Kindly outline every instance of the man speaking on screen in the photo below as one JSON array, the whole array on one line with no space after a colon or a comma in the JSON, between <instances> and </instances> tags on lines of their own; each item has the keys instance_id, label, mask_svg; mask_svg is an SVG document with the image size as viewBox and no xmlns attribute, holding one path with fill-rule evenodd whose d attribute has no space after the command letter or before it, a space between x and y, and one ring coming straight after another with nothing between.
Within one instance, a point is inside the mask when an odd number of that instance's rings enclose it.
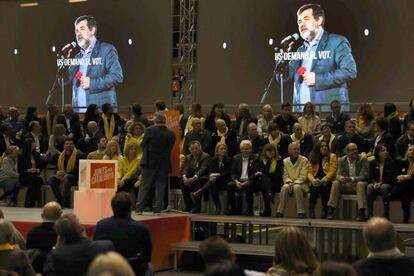
<instances>
[{"instance_id":1,"label":"man speaking on screen","mask_svg":"<svg viewBox=\"0 0 414 276\"><path fill-rule=\"evenodd\" d=\"M329 103L334 100L339 100L342 104L345 110L349 110L349 103L348 90L346 82L356 78L357 72L356 64L351 52L351 48L348 41L345 37L335 34L329 33L324 30L325 17L325 13L321 6L317 4L307 4L300 7L297 12L298 28L301 36L304 41L303 45L299 47L296 53L289 54L283 52L276 56L282 57L287 57L290 61L288 68L289 72L285 81L293 79L294 85L293 101L294 105L302 105L294 107L295 111L301 111L304 104L308 102L319 104L323 103L328 104L322 107L323 112L329 110ZM288 47L287 51L289 53L294 42L291 42Z\"/></svg>"},{"instance_id":2,"label":"man speaking on screen","mask_svg":"<svg viewBox=\"0 0 414 276\"><path fill-rule=\"evenodd\" d=\"M97 40L97 23L93 16L87 15L79 16L75 21L75 32L77 44L80 48L80 51L74 58L68 59L69 71L69 81L72 81L72 106L79 112L84 112L89 104L96 104L100 106L105 103L109 103L113 106L118 107L115 86L123 82L123 74L116 49L113 45ZM62 53L67 53L65 57L69 58L74 45L68 44L62 48Z\"/></svg>"}]
</instances>

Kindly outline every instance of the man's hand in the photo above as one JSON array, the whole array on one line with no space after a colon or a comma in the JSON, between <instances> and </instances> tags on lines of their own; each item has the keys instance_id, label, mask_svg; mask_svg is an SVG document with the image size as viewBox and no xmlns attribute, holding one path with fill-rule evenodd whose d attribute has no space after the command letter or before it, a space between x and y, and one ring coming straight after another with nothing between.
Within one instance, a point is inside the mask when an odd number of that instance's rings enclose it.
<instances>
[{"instance_id":1,"label":"man's hand","mask_svg":"<svg viewBox=\"0 0 414 276\"><path fill-rule=\"evenodd\" d=\"M236 186L236 188L240 190L242 188L243 184L239 181L236 180L235 182Z\"/></svg>"},{"instance_id":2,"label":"man's hand","mask_svg":"<svg viewBox=\"0 0 414 276\"><path fill-rule=\"evenodd\" d=\"M63 178L65 174L65 172L63 171L57 171L56 173L56 177L60 179L64 179Z\"/></svg>"},{"instance_id":3,"label":"man's hand","mask_svg":"<svg viewBox=\"0 0 414 276\"><path fill-rule=\"evenodd\" d=\"M322 183L321 182L320 180L315 178L316 179L312 180L312 185L314 186L318 186Z\"/></svg>"},{"instance_id":4,"label":"man's hand","mask_svg":"<svg viewBox=\"0 0 414 276\"><path fill-rule=\"evenodd\" d=\"M88 77L82 76L80 80L80 83L83 88L83 89L88 90L90 87L90 78Z\"/></svg>"},{"instance_id":5,"label":"man's hand","mask_svg":"<svg viewBox=\"0 0 414 276\"><path fill-rule=\"evenodd\" d=\"M309 86L314 86L316 81L316 76L314 72L306 72L302 75L303 77L303 81Z\"/></svg>"},{"instance_id":6,"label":"man's hand","mask_svg":"<svg viewBox=\"0 0 414 276\"><path fill-rule=\"evenodd\" d=\"M379 190L381 186L381 184L379 183L375 183L374 186L374 190Z\"/></svg>"}]
</instances>

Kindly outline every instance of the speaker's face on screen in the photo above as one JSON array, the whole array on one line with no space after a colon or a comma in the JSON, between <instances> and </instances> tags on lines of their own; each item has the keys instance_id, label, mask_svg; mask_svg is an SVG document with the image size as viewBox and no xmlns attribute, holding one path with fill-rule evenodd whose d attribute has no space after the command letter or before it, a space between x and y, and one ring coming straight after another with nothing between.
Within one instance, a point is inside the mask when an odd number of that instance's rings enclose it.
<instances>
[{"instance_id":1,"label":"speaker's face on screen","mask_svg":"<svg viewBox=\"0 0 414 276\"><path fill-rule=\"evenodd\" d=\"M302 38L303 39L309 41L313 40L316 36L322 24L323 18L319 17L317 21L314 17L312 9L308 9L299 14L298 17L298 29Z\"/></svg>"},{"instance_id":2,"label":"speaker's face on screen","mask_svg":"<svg viewBox=\"0 0 414 276\"><path fill-rule=\"evenodd\" d=\"M80 48L87 49L91 43L95 33L95 28L89 29L88 24L87 26L87 21L86 19L81 21L75 26L75 33L77 42Z\"/></svg>"}]
</instances>

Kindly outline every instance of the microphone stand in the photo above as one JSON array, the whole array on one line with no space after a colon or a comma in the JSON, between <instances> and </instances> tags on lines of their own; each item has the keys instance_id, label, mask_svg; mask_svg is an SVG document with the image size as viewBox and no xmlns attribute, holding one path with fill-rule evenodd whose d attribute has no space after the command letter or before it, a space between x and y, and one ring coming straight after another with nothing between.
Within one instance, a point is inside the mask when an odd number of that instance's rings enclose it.
<instances>
[{"instance_id":1,"label":"microphone stand","mask_svg":"<svg viewBox=\"0 0 414 276\"><path fill-rule=\"evenodd\" d=\"M48 96L45 103L47 105L49 105L54 90L57 83L58 83L58 81L61 86L61 104L62 112L65 102L65 96L64 79L64 75L69 67L63 65L63 64L58 67L56 75L52 85L49 91L48 92Z\"/></svg>"}]
</instances>

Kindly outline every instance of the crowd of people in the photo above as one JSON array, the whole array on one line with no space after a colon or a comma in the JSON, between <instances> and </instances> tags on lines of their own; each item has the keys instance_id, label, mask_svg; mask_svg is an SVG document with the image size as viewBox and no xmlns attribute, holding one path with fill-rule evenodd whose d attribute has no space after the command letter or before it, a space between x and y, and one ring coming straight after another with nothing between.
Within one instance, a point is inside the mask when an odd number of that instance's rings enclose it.
<instances>
[{"instance_id":1,"label":"crowd of people","mask_svg":"<svg viewBox=\"0 0 414 276\"><path fill-rule=\"evenodd\" d=\"M331 112L324 120L318 116L312 103L308 102L299 116L292 113L290 104L283 104L277 116L270 105L264 105L259 116L252 115L247 104L240 104L234 121L225 113L223 104L214 104L209 114L203 114L201 104L192 104L187 115L183 106L178 104L171 109L178 110L181 135L180 185L185 205L183 210L194 213L201 213L201 200L212 198L216 208L216 214L233 214L253 215L253 193L261 192L264 204L261 216L273 215L283 218L289 197L294 196L298 218L315 218L317 199L321 197L322 206L321 217L333 220L341 194L356 194L358 209L357 220L363 221L374 215L373 204L377 196L381 196L384 207L383 217L390 218L390 201L399 199L404 213L403 220L407 224L410 219L410 205L413 194L414 156L414 144L413 99L409 111L401 121L396 106L391 103L384 104L384 116L375 116L370 104L364 104L359 107L355 120L341 110L341 102L331 101ZM156 112L151 120L144 117L139 104L133 104L128 121L115 113L111 104L103 104L100 108L93 104L89 106L82 121L70 105L64 105L62 115L56 105L50 105L43 119L38 118L36 107L29 107L23 120L17 108L9 107L8 116L1 116L0 152L3 156L0 172L0 186L5 192L1 197L3 204L16 205L19 188L27 185L25 207L32 207L40 203L40 187L45 184L51 186L57 202L66 208L71 206L71 188L78 185L79 160L84 158L95 159L118 160L118 191L130 192L137 200L136 211L140 215L147 207L158 213L164 208L168 174L171 169L169 156L176 137L165 125L166 118L163 112L167 109L166 104L160 100L155 103ZM46 179L40 174L47 164L55 165L57 173ZM226 209L219 196L220 191L227 191L228 205ZM305 211L305 201L309 192L309 208Z\"/></svg>"}]
</instances>

